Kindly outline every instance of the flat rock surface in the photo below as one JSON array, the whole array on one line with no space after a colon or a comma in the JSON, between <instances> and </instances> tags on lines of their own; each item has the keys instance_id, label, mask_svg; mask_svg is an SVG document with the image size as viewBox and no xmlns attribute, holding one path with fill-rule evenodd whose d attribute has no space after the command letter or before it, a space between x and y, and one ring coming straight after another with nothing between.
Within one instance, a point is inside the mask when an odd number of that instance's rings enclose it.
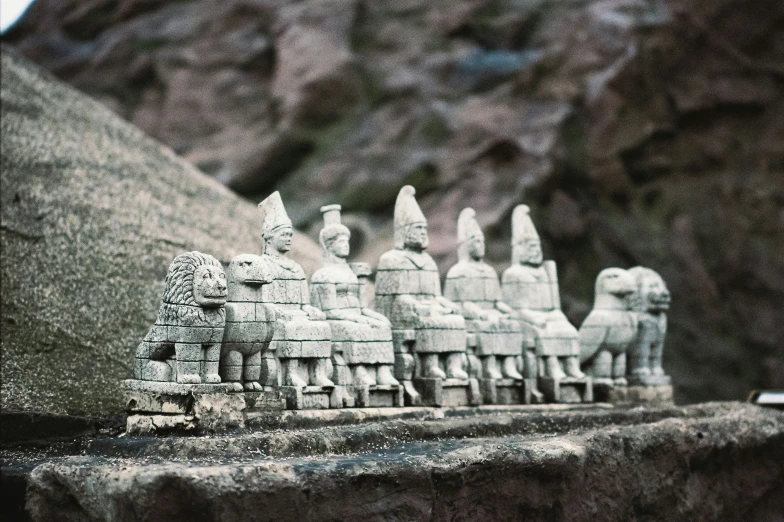
<instances>
[{"instance_id":1,"label":"flat rock surface","mask_svg":"<svg viewBox=\"0 0 784 522\"><path fill-rule=\"evenodd\" d=\"M380 423L251 433L237 436L145 439L107 437L49 446L47 450L3 450L4 482L14 469L33 469L27 480L27 510L34 520L485 520L780 520L784 495L784 413L739 403L711 403L683 408L653 409L590 408L501 411L446 416L442 419L394 420Z\"/></svg>"},{"instance_id":2,"label":"flat rock surface","mask_svg":"<svg viewBox=\"0 0 784 522\"><path fill-rule=\"evenodd\" d=\"M260 253L262 245L256 206L240 198L104 107L4 49L2 56L2 174L0 238L2 245L2 411L81 414L105 416L121 412L121 380L131 376L134 350L155 320L167 267L177 254L194 249L213 255L225 263L242 252ZM301 235L295 238L292 256L310 272L317 266L319 248Z\"/></svg>"}]
</instances>

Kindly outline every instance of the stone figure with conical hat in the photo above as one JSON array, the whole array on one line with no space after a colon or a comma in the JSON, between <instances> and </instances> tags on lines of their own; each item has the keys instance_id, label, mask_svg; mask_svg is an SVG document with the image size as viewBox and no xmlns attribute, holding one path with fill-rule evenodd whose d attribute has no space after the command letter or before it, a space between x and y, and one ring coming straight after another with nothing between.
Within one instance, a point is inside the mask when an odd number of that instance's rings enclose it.
<instances>
[{"instance_id":1,"label":"stone figure with conical hat","mask_svg":"<svg viewBox=\"0 0 784 522\"><path fill-rule=\"evenodd\" d=\"M519 321L513 317L514 310L502 301L502 294L498 276L494 269L484 261L485 251L484 235L475 217L475 211L471 208L464 208L458 219L458 263L451 267L446 277L443 296L460 305L467 325L469 362L479 360L480 366L476 369L485 402L506 404L527 402L523 378L518 369L518 361L522 360L523 346L523 335Z\"/></svg>"},{"instance_id":2,"label":"stone figure with conical hat","mask_svg":"<svg viewBox=\"0 0 784 522\"><path fill-rule=\"evenodd\" d=\"M465 370L466 354L466 332L464 319L460 313L461 307L441 296L440 279L436 264L426 251L428 244L427 222L416 201L414 187L404 186L399 193L394 210L394 248L381 256L376 279L376 310L391 319L396 356L396 376L406 388L406 403L415 404L421 400L429 405L477 404L480 400L477 380L469 378Z\"/></svg>"},{"instance_id":3,"label":"stone figure with conical hat","mask_svg":"<svg viewBox=\"0 0 784 522\"><path fill-rule=\"evenodd\" d=\"M267 384L276 381L280 384L289 409L335 407L342 406L333 392L334 384L330 379L331 330L322 311L310 305L308 288L305 274L300 265L287 257L293 235L292 224L286 213L279 193L275 192L258 205L262 215L262 233L264 241L263 257L275 281L262 288L263 302L275 305L278 311L274 334L267 353L275 356L264 357L263 374ZM275 367L276 360L280 362L280 369Z\"/></svg>"},{"instance_id":4,"label":"stone figure with conical hat","mask_svg":"<svg viewBox=\"0 0 784 522\"><path fill-rule=\"evenodd\" d=\"M561 310L560 296L555 261L544 260L539 236L530 217L530 208L525 205L519 205L513 210L512 223L512 265L502 274L502 288L503 300L513 308L524 329L534 341L534 353L526 352L526 377L531 378L538 374L540 387L549 400L559 402L576 402L592 400L591 382L580 370L578 331L568 320Z\"/></svg>"},{"instance_id":5,"label":"stone figure with conical hat","mask_svg":"<svg viewBox=\"0 0 784 522\"><path fill-rule=\"evenodd\" d=\"M325 313L332 330L332 346L333 380L338 385L347 385L358 406L402 406L403 394L399 383L394 377L394 354L391 325L385 316L372 310L362 303L363 285L354 270L364 277L362 264L348 264L350 230L341 223L340 205L329 205L321 208L324 222L319 238L325 257L325 265L314 273L311 279L311 303Z\"/></svg>"}]
</instances>

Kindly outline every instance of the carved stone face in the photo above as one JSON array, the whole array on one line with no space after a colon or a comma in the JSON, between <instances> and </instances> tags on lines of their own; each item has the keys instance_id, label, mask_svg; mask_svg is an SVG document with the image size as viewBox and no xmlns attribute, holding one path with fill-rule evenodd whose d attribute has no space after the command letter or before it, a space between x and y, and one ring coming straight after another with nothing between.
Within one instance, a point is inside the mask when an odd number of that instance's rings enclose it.
<instances>
[{"instance_id":1,"label":"carved stone face","mask_svg":"<svg viewBox=\"0 0 784 522\"><path fill-rule=\"evenodd\" d=\"M647 310L654 312L665 311L669 309L671 296L663 280L657 274L656 277L648 276L643 279L640 290Z\"/></svg>"},{"instance_id":2,"label":"carved stone face","mask_svg":"<svg viewBox=\"0 0 784 522\"><path fill-rule=\"evenodd\" d=\"M227 293L226 277L223 268L209 265L201 265L194 271L193 292L194 299L198 305L207 308L220 307L226 303Z\"/></svg>"},{"instance_id":3,"label":"carved stone face","mask_svg":"<svg viewBox=\"0 0 784 522\"><path fill-rule=\"evenodd\" d=\"M543 254L540 240L531 238L533 239L527 239L515 245L515 248L518 249L518 255L521 263L533 265L541 265L543 261Z\"/></svg>"},{"instance_id":4,"label":"carved stone face","mask_svg":"<svg viewBox=\"0 0 784 522\"><path fill-rule=\"evenodd\" d=\"M349 240L349 236L345 234L339 234L327 245L327 249L335 256L339 258L347 258L350 252Z\"/></svg>"},{"instance_id":5,"label":"carved stone face","mask_svg":"<svg viewBox=\"0 0 784 522\"><path fill-rule=\"evenodd\" d=\"M280 253L283 254L287 253L291 248L291 244L293 235L293 229L290 227L283 227L274 231L268 243L271 248Z\"/></svg>"},{"instance_id":6,"label":"carved stone face","mask_svg":"<svg viewBox=\"0 0 784 522\"><path fill-rule=\"evenodd\" d=\"M478 261L484 260L485 252L485 244L484 237L480 236L473 236L468 241L468 254L471 259Z\"/></svg>"},{"instance_id":7,"label":"carved stone face","mask_svg":"<svg viewBox=\"0 0 784 522\"><path fill-rule=\"evenodd\" d=\"M272 283L274 279L272 273L267 266L263 259L259 256L251 254L242 254L234 259L230 264L228 270L228 279L233 282L254 286Z\"/></svg>"},{"instance_id":8,"label":"carved stone face","mask_svg":"<svg viewBox=\"0 0 784 522\"><path fill-rule=\"evenodd\" d=\"M426 223L415 223L407 227L405 239L405 247L412 250L421 251L425 250L429 244L428 228Z\"/></svg>"}]
</instances>

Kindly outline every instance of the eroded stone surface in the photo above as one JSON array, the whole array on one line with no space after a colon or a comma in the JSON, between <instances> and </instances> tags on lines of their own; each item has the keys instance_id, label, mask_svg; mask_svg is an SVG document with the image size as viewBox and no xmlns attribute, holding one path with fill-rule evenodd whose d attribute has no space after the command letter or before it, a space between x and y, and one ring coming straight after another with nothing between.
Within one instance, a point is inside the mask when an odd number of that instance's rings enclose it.
<instances>
[{"instance_id":1,"label":"eroded stone surface","mask_svg":"<svg viewBox=\"0 0 784 522\"><path fill-rule=\"evenodd\" d=\"M350 230L340 222L340 205L323 206L324 227L318 236L325 256L326 265L314 273L311 279L311 303L325 313L331 329L332 349L333 380L337 385L347 387L357 406L372 406L375 399L389 406L402 406L400 390L400 384L393 375L394 359L391 324L385 316L372 310L362 300L363 284L358 277L366 280L371 271L368 264L348 264Z\"/></svg>"},{"instance_id":2,"label":"eroded stone surface","mask_svg":"<svg viewBox=\"0 0 784 522\"><path fill-rule=\"evenodd\" d=\"M556 265L554 261L544 261L540 238L531 218L529 206L517 205L512 215L512 264L502 275L503 301L515 310L515 315L520 322L529 342L525 351L526 375L532 382L534 378L549 380L543 390L549 401L561 402L560 390L570 387L573 382L578 389L569 395L569 403L582 398L589 400L591 396L586 390L590 387L590 379L586 380L579 367L579 357L580 349L577 331L562 312ZM559 382L565 380L564 387Z\"/></svg>"},{"instance_id":3,"label":"eroded stone surface","mask_svg":"<svg viewBox=\"0 0 784 522\"><path fill-rule=\"evenodd\" d=\"M2 410L102 416L119 414L123 409L121 382L133 374L134 351L156 318L167 268L175 256L190 249L209 253L226 264L239 253L259 251L256 209L102 106L9 52L4 42L2 56L2 172L0 180L2 295ZM298 235L295 255L311 274L318 257L316 244Z\"/></svg>"},{"instance_id":4,"label":"eroded stone surface","mask_svg":"<svg viewBox=\"0 0 784 522\"><path fill-rule=\"evenodd\" d=\"M409 185L400 189L394 210L394 249L383 254L379 261L376 282L375 309L391 321L396 354L395 373L406 389L406 403L416 405L422 400L429 405L441 405L476 404L480 397L472 397L470 402L440 403L440 381L447 379L461 380L466 387L475 387L465 370L466 331L464 319L459 306L441 295L440 278L436 264L426 251L429 244L427 222L415 199L415 189ZM420 379L418 386L427 390L427 395L422 397L423 390L416 390L415 379Z\"/></svg>"},{"instance_id":5,"label":"eroded stone surface","mask_svg":"<svg viewBox=\"0 0 784 522\"><path fill-rule=\"evenodd\" d=\"M233 520L241 516L262 520L520 520L629 520L693 520L772 520L781 511L784 486L784 413L742 404L717 403L685 408L510 414L425 421L398 421L361 427L251 434L245 437L176 438L176 449L162 441L153 449L140 440L127 448L105 440L82 456L49 458L30 474L27 508L35 520L121 520L145 513L192 519Z\"/></svg>"}]
</instances>

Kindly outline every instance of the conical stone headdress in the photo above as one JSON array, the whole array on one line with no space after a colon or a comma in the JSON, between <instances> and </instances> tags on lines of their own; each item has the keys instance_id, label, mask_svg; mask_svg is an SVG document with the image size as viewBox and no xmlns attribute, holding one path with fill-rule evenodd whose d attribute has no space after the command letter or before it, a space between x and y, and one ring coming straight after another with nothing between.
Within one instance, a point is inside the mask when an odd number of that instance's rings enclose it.
<instances>
[{"instance_id":1,"label":"conical stone headdress","mask_svg":"<svg viewBox=\"0 0 784 522\"><path fill-rule=\"evenodd\" d=\"M350 231L346 226L341 223L341 205L336 204L321 207L320 209L324 222L324 227L320 232L319 237L320 243L326 254L327 252L327 243L338 235L343 234L350 236Z\"/></svg>"},{"instance_id":2,"label":"conical stone headdress","mask_svg":"<svg viewBox=\"0 0 784 522\"><path fill-rule=\"evenodd\" d=\"M457 230L458 240L458 260L465 261L469 259L468 246L470 240L476 236L484 237L483 233L475 217L476 214L473 208L466 208L461 211L458 220Z\"/></svg>"},{"instance_id":3,"label":"conical stone headdress","mask_svg":"<svg viewBox=\"0 0 784 522\"><path fill-rule=\"evenodd\" d=\"M517 250L514 246L520 244L529 239L541 240L530 216L530 208L526 205L522 204L515 207L512 217L512 240L513 260L514 264L520 261L517 258Z\"/></svg>"},{"instance_id":4,"label":"conical stone headdress","mask_svg":"<svg viewBox=\"0 0 784 522\"><path fill-rule=\"evenodd\" d=\"M292 227L292 223L286 212L279 192L275 191L258 205L261 215L262 236L266 239L275 231L284 227Z\"/></svg>"},{"instance_id":5,"label":"conical stone headdress","mask_svg":"<svg viewBox=\"0 0 784 522\"><path fill-rule=\"evenodd\" d=\"M401 188L396 201L394 213L394 244L395 248L402 249L404 246L407 227L416 223L428 223L415 198L415 188L409 185L407 185Z\"/></svg>"}]
</instances>

